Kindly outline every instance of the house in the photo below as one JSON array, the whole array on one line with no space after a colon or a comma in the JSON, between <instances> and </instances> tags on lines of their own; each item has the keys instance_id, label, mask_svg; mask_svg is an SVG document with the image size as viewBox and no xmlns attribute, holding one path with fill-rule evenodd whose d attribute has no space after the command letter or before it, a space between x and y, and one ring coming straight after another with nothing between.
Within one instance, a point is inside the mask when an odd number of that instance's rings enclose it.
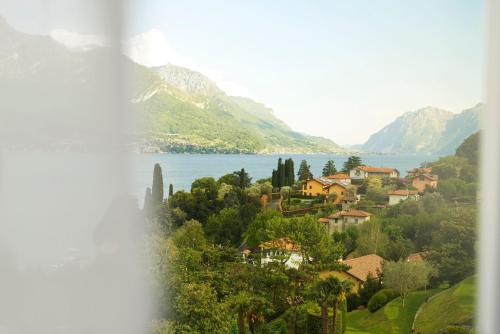
<instances>
[{"instance_id":1,"label":"house","mask_svg":"<svg viewBox=\"0 0 500 334\"><path fill-rule=\"evenodd\" d=\"M345 193L350 185L350 183L339 181L325 177L316 178L308 180L303 184L302 189L302 193L305 195L314 196L318 196L323 195L328 197L330 196L334 196L333 204L338 204L342 202Z\"/></svg>"},{"instance_id":2,"label":"house","mask_svg":"<svg viewBox=\"0 0 500 334\"><path fill-rule=\"evenodd\" d=\"M320 278L325 278L331 276L337 277L342 280L349 280L354 283L353 292L357 292L361 286L365 283L369 274L371 274L375 278L379 278L382 271L383 258L375 254L371 254L350 259L343 261L343 263L349 266L349 269L341 272L331 271L326 271L320 272Z\"/></svg>"},{"instance_id":3,"label":"house","mask_svg":"<svg viewBox=\"0 0 500 334\"><path fill-rule=\"evenodd\" d=\"M428 255L428 252L416 252L418 253L413 253L408 256L406 260L408 262L417 262L424 261L426 256Z\"/></svg>"},{"instance_id":4,"label":"house","mask_svg":"<svg viewBox=\"0 0 500 334\"><path fill-rule=\"evenodd\" d=\"M348 174L342 173L338 173L336 174L327 176L328 179L333 179L331 180L339 181L345 183L351 184L351 178Z\"/></svg>"},{"instance_id":5,"label":"house","mask_svg":"<svg viewBox=\"0 0 500 334\"><path fill-rule=\"evenodd\" d=\"M399 178L399 171L393 168L379 167L363 166L359 166L349 171L349 176L354 180L361 180L365 179L369 177L392 178Z\"/></svg>"},{"instance_id":6,"label":"house","mask_svg":"<svg viewBox=\"0 0 500 334\"><path fill-rule=\"evenodd\" d=\"M432 167L421 167L419 168L414 168L408 171L407 172L407 177L412 178L415 176L422 174L431 174L432 172Z\"/></svg>"},{"instance_id":7,"label":"house","mask_svg":"<svg viewBox=\"0 0 500 334\"><path fill-rule=\"evenodd\" d=\"M261 258L260 259L262 265L269 263L278 261L284 263L290 268L298 268L302 262L303 258L300 252L300 246L288 238L284 237L271 240L260 244L259 246L252 250L247 248L242 251L243 258L246 260L253 253L260 253Z\"/></svg>"},{"instance_id":8,"label":"house","mask_svg":"<svg viewBox=\"0 0 500 334\"><path fill-rule=\"evenodd\" d=\"M338 231L340 232L345 230L349 225L358 225L370 220L371 214L367 212L360 210L342 210L331 215L325 218L321 218L318 220L320 223L324 223L327 227L329 234L333 234L333 232Z\"/></svg>"},{"instance_id":9,"label":"house","mask_svg":"<svg viewBox=\"0 0 500 334\"><path fill-rule=\"evenodd\" d=\"M438 183L438 175L426 174L415 175L411 180L412 182L412 186L417 189L419 193L423 193L427 187L434 188L436 188Z\"/></svg>"},{"instance_id":10,"label":"house","mask_svg":"<svg viewBox=\"0 0 500 334\"><path fill-rule=\"evenodd\" d=\"M388 192L389 200L389 205L395 205L410 198L416 200L420 199L419 198L418 191L414 190L410 190L405 189L401 190L396 190L390 191Z\"/></svg>"}]
</instances>

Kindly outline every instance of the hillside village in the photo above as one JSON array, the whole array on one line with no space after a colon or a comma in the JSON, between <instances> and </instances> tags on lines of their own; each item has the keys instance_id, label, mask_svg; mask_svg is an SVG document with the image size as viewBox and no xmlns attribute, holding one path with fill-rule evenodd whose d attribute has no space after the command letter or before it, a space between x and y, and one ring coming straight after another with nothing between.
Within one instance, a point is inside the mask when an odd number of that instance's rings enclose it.
<instances>
[{"instance_id":1,"label":"hillside village","mask_svg":"<svg viewBox=\"0 0 500 334\"><path fill-rule=\"evenodd\" d=\"M172 306L162 311L154 333L337 333L471 333L473 314L476 229L477 149L479 135L475 134L467 139L453 154L402 173L389 166L367 166L356 156L348 157L338 170L333 161L326 161L321 176L313 176L307 161L301 161L296 172L293 159L279 160L269 178L253 181L244 168L217 178L205 177L193 181L190 191L174 191L172 185L164 197L161 166L155 165L152 189L147 189L143 212L155 258L152 269L158 280L159 295L169 296ZM438 307L442 316L437 318L431 315Z\"/></svg>"}]
</instances>

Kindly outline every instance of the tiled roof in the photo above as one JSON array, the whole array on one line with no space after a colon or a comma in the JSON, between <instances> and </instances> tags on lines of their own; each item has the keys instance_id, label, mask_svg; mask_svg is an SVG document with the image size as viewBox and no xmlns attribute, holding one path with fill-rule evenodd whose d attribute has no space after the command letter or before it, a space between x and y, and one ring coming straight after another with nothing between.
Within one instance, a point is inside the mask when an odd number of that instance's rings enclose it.
<instances>
[{"instance_id":1,"label":"tiled roof","mask_svg":"<svg viewBox=\"0 0 500 334\"><path fill-rule=\"evenodd\" d=\"M343 210L329 216L328 218L333 218L352 217L367 217L371 216L371 214L367 212L360 210L356 210L353 209L349 210Z\"/></svg>"},{"instance_id":2,"label":"tiled roof","mask_svg":"<svg viewBox=\"0 0 500 334\"><path fill-rule=\"evenodd\" d=\"M357 168L366 172L377 173L387 173L398 172L397 169L394 168L380 167L362 166L358 166Z\"/></svg>"},{"instance_id":3,"label":"tiled roof","mask_svg":"<svg viewBox=\"0 0 500 334\"><path fill-rule=\"evenodd\" d=\"M318 222L325 223L329 223L329 219L325 218L320 218L319 217Z\"/></svg>"},{"instance_id":4,"label":"tiled roof","mask_svg":"<svg viewBox=\"0 0 500 334\"><path fill-rule=\"evenodd\" d=\"M331 179L327 177L321 177L313 179L313 180L319 183L325 188L327 188L331 186L336 184L341 186L341 187L345 188L350 185L349 184L345 182L332 179Z\"/></svg>"},{"instance_id":5,"label":"tiled roof","mask_svg":"<svg viewBox=\"0 0 500 334\"><path fill-rule=\"evenodd\" d=\"M352 267L346 271L350 275L363 282L365 282L369 273L371 273L373 277L378 277L382 270L383 258L375 254L367 255L351 259L345 260L344 263Z\"/></svg>"},{"instance_id":6,"label":"tiled roof","mask_svg":"<svg viewBox=\"0 0 500 334\"><path fill-rule=\"evenodd\" d=\"M336 174L327 176L327 178L332 179L351 179L351 177L347 174L341 173Z\"/></svg>"},{"instance_id":7,"label":"tiled roof","mask_svg":"<svg viewBox=\"0 0 500 334\"><path fill-rule=\"evenodd\" d=\"M412 178L415 179L420 177L424 177L432 181L434 181L438 180L438 175L430 174L419 174L421 175L417 175Z\"/></svg>"},{"instance_id":8,"label":"tiled roof","mask_svg":"<svg viewBox=\"0 0 500 334\"><path fill-rule=\"evenodd\" d=\"M279 249L289 251L300 251L300 245L295 244L293 241L288 238L284 237L285 238L280 238L272 240L262 243L259 247L259 248L264 249Z\"/></svg>"},{"instance_id":9,"label":"tiled roof","mask_svg":"<svg viewBox=\"0 0 500 334\"><path fill-rule=\"evenodd\" d=\"M390 195L403 196L415 195L419 192L415 190L411 190L403 189L401 190L396 190L390 191L386 194Z\"/></svg>"},{"instance_id":10,"label":"tiled roof","mask_svg":"<svg viewBox=\"0 0 500 334\"><path fill-rule=\"evenodd\" d=\"M432 168L430 167L422 167L420 168L414 168L408 171L408 173L412 173L415 174L419 173L428 174L432 172Z\"/></svg>"}]
</instances>

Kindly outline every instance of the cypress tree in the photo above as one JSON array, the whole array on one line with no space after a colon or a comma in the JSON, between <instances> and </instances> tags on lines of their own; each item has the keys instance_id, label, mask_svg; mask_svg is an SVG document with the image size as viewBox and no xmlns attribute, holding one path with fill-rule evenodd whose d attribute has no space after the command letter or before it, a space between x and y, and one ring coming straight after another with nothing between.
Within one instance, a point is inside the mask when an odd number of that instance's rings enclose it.
<instances>
[{"instance_id":1,"label":"cypress tree","mask_svg":"<svg viewBox=\"0 0 500 334\"><path fill-rule=\"evenodd\" d=\"M242 168L239 175L239 185L241 189L245 189L246 187L246 182L245 177L246 179L246 173L244 168Z\"/></svg>"},{"instance_id":2,"label":"cypress tree","mask_svg":"<svg viewBox=\"0 0 500 334\"><path fill-rule=\"evenodd\" d=\"M285 182L285 166L281 158L279 158L278 163L278 184L279 188L280 188L286 185Z\"/></svg>"},{"instance_id":3,"label":"cypress tree","mask_svg":"<svg viewBox=\"0 0 500 334\"><path fill-rule=\"evenodd\" d=\"M285 183L289 186L293 186L293 185L295 182L294 163L292 159L290 158L285 161L286 168L287 170L287 183Z\"/></svg>"},{"instance_id":4,"label":"cypress tree","mask_svg":"<svg viewBox=\"0 0 500 334\"><path fill-rule=\"evenodd\" d=\"M174 193L173 186L171 183L169 186L169 191L168 195L169 197L173 196Z\"/></svg>"},{"instance_id":5,"label":"cypress tree","mask_svg":"<svg viewBox=\"0 0 500 334\"><path fill-rule=\"evenodd\" d=\"M278 188L278 181L277 170L273 169L272 176L272 187L274 188Z\"/></svg>"},{"instance_id":6,"label":"cypress tree","mask_svg":"<svg viewBox=\"0 0 500 334\"><path fill-rule=\"evenodd\" d=\"M163 180L162 171L160 166L157 162L154 167L153 179L152 194L151 193L152 200L152 204L153 208L157 207L158 205L162 204L164 198L163 187Z\"/></svg>"},{"instance_id":7,"label":"cypress tree","mask_svg":"<svg viewBox=\"0 0 500 334\"><path fill-rule=\"evenodd\" d=\"M308 165L306 160L302 160L300 165L299 170L297 174L300 181L305 181L309 179L313 178L313 176L310 170L310 165Z\"/></svg>"}]
</instances>

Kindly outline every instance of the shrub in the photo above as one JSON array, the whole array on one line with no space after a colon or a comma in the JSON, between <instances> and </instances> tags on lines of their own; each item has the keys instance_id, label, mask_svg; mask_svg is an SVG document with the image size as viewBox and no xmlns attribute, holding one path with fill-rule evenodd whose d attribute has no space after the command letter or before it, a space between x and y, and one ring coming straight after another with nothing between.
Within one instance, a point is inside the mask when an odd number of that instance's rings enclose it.
<instances>
[{"instance_id":1,"label":"shrub","mask_svg":"<svg viewBox=\"0 0 500 334\"><path fill-rule=\"evenodd\" d=\"M368 310L372 313L386 305L389 302L399 296L398 295L398 294L395 290L391 289L382 289L373 295L370 299L367 306Z\"/></svg>"},{"instance_id":2,"label":"shrub","mask_svg":"<svg viewBox=\"0 0 500 334\"><path fill-rule=\"evenodd\" d=\"M348 297L346 299L347 303L347 310L350 311L355 310L361 305L362 305L361 297L357 294L356 293L352 293L346 296Z\"/></svg>"}]
</instances>

